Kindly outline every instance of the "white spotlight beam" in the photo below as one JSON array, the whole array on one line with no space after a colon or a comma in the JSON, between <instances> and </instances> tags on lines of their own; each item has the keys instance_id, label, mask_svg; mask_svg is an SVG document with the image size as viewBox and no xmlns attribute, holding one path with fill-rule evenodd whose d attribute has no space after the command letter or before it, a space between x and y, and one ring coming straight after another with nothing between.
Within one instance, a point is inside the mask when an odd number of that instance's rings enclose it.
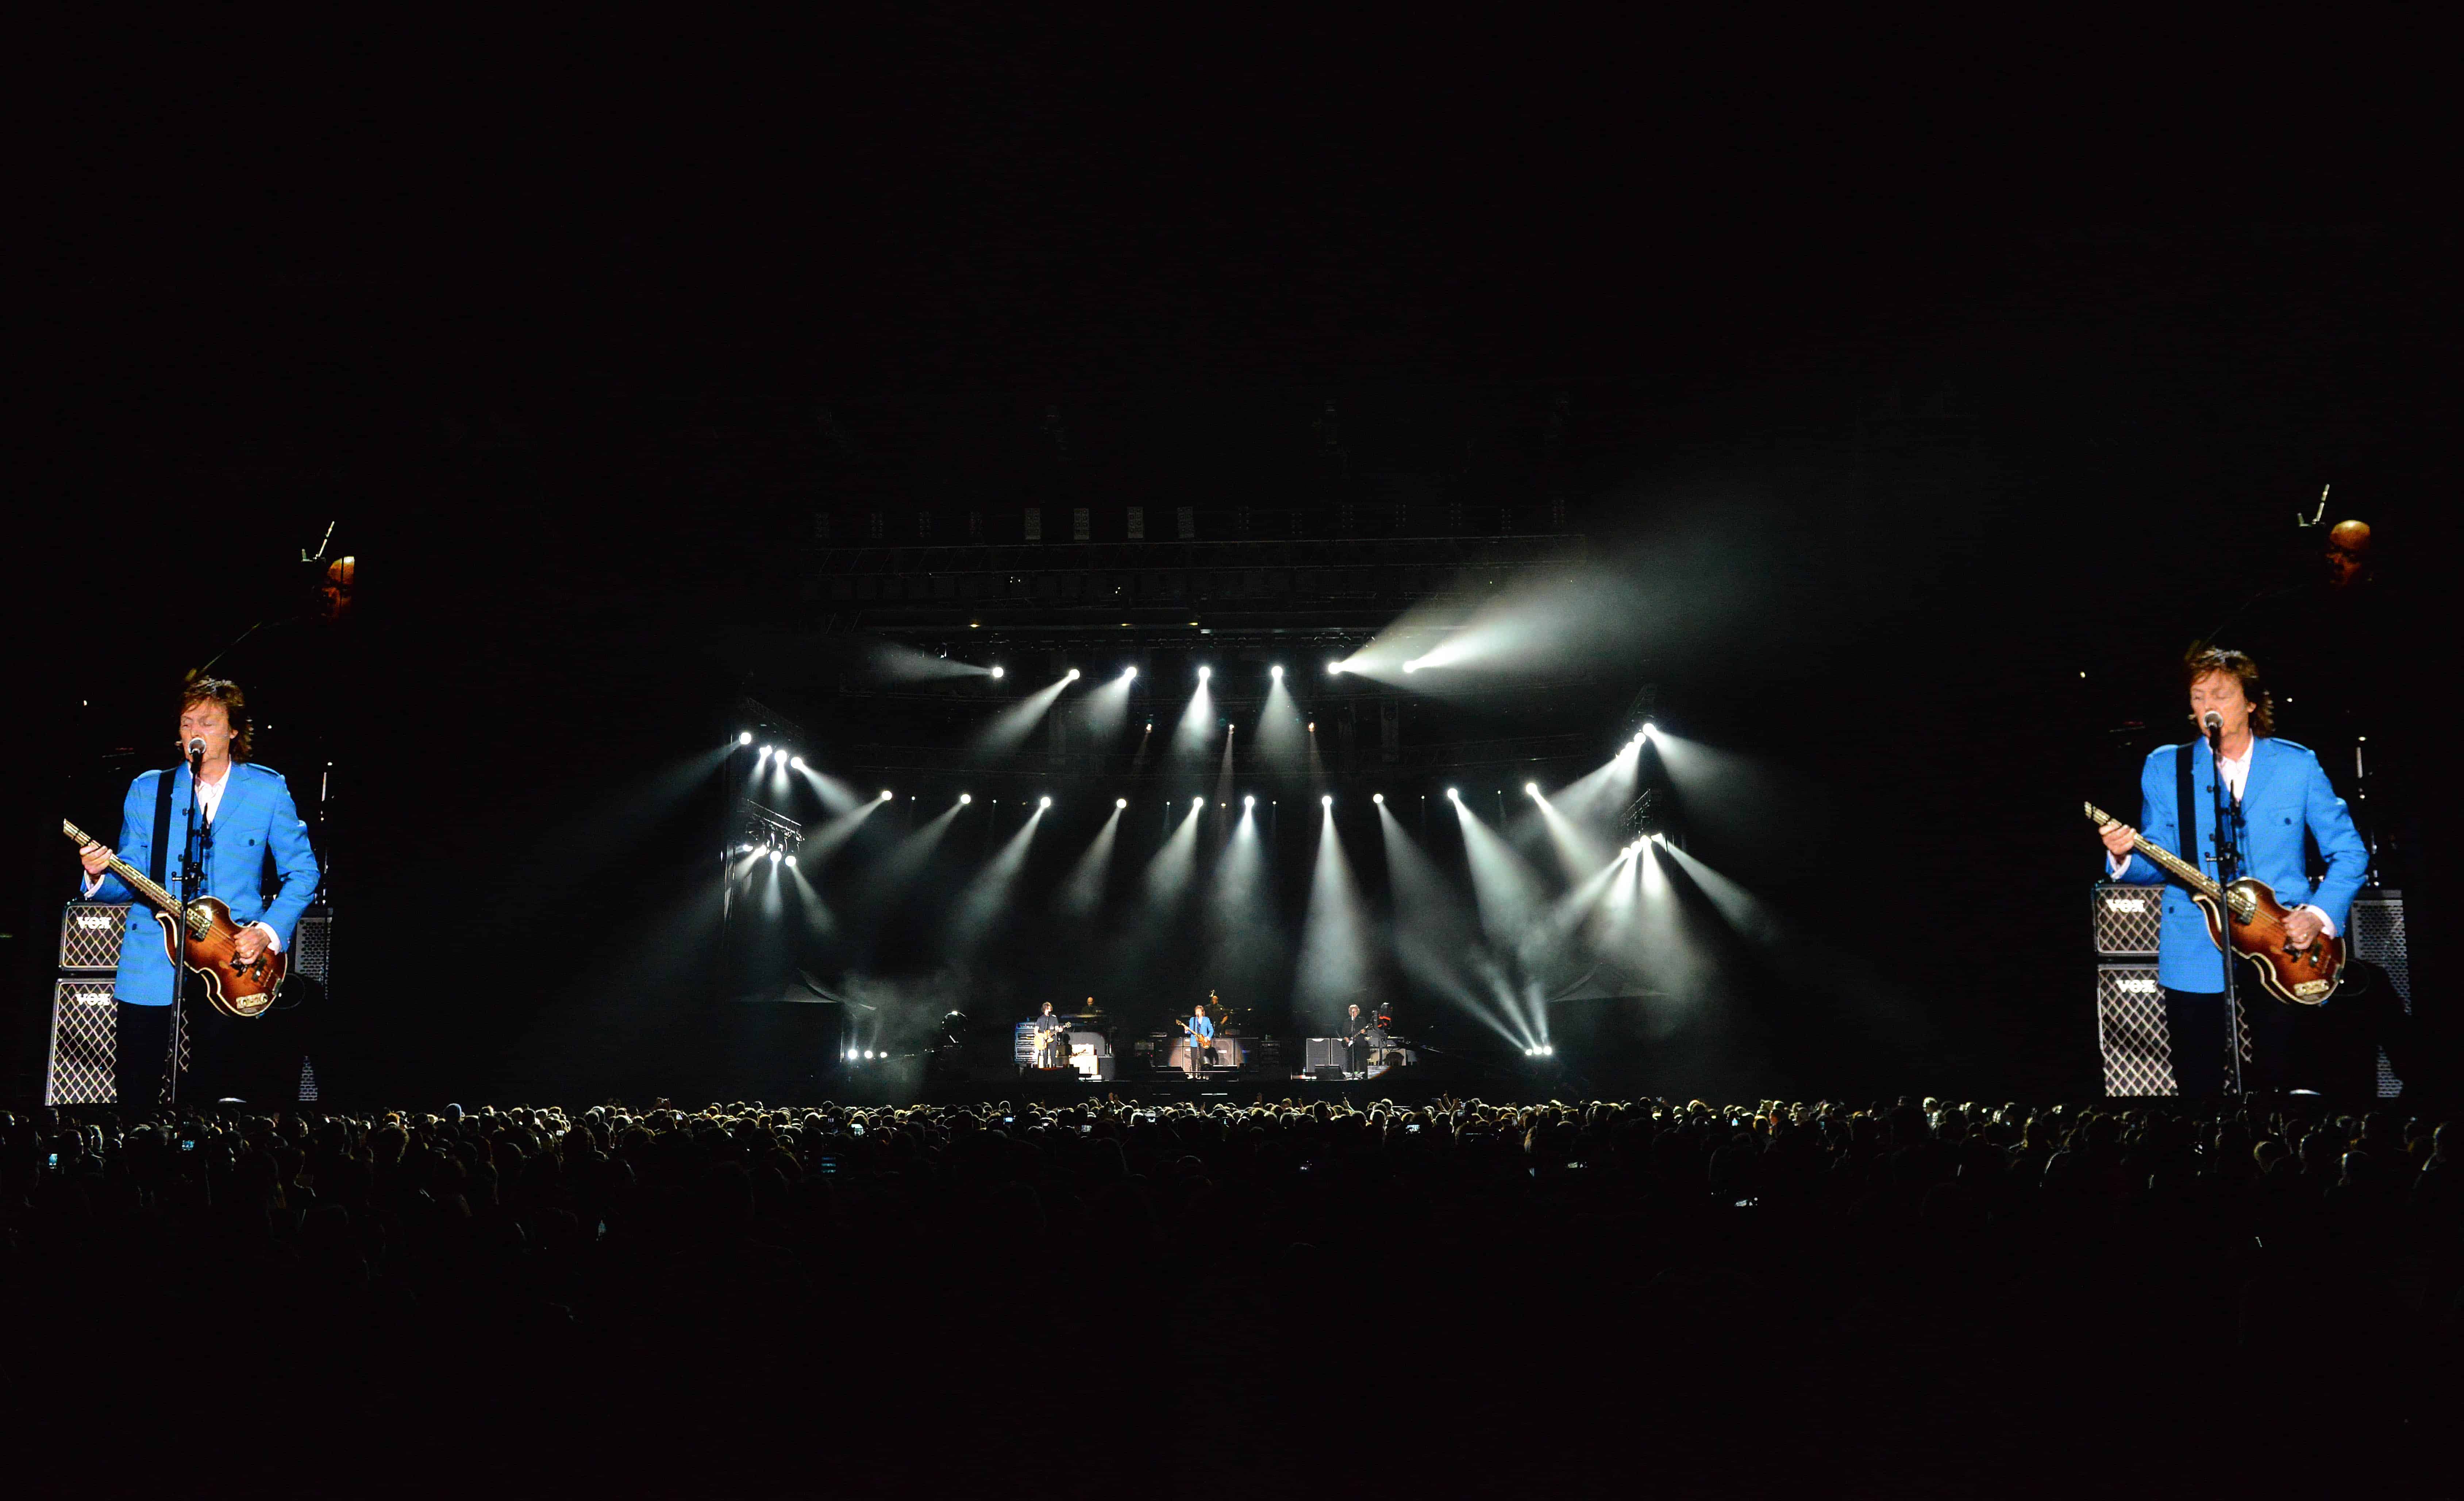
<instances>
[{"instance_id":1,"label":"white spotlight beam","mask_svg":"<svg viewBox=\"0 0 2464 1501\"><path fill-rule=\"evenodd\" d=\"M796 893L803 916L808 927L817 933L827 933L836 929L835 917L800 868L790 867L786 872Z\"/></svg>"},{"instance_id":2,"label":"white spotlight beam","mask_svg":"<svg viewBox=\"0 0 2464 1501\"><path fill-rule=\"evenodd\" d=\"M1547 899L1544 884L1502 835L1491 829L1461 799L1452 799L1463 829L1474 894L1483 924L1493 945L1510 952L1521 935L1544 912Z\"/></svg>"},{"instance_id":3,"label":"white spotlight beam","mask_svg":"<svg viewBox=\"0 0 2464 1501\"><path fill-rule=\"evenodd\" d=\"M868 648L869 668L874 677L894 681L920 681L969 676L990 677L992 671L990 667L955 660L901 644L875 639Z\"/></svg>"},{"instance_id":4,"label":"white spotlight beam","mask_svg":"<svg viewBox=\"0 0 2464 1501\"><path fill-rule=\"evenodd\" d=\"M1296 777L1304 767L1308 736L1304 728L1305 719L1281 674L1271 679L1256 732L1257 752L1274 774L1284 777Z\"/></svg>"},{"instance_id":5,"label":"white spotlight beam","mask_svg":"<svg viewBox=\"0 0 2464 1501\"><path fill-rule=\"evenodd\" d=\"M979 733L974 742L978 754L1003 754L1016 749L1029 735L1075 676L1074 672L1000 711Z\"/></svg>"},{"instance_id":6,"label":"white spotlight beam","mask_svg":"<svg viewBox=\"0 0 2464 1501\"><path fill-rule=\"evenodd\" d=\"M1565 814L1550 798L1543 796L1533 800L1568 881L1580 882L1591 872L1597 871L1613 857L1607 843Z\"/></svg>"},{"instance_id":7,"label":"white spotlight beam","mask_svg":"<svg viewBox=\"0 0 2464 1501\"><path fill-rule=\"evenodd\" d=\"M1118 736L1128 724L1133 683L1135 677L1135 669L1132 668L1103 683L1087 695L1083 711L1090 737L1098 743L1108 743Z\"/></svg>"},{"instance_id":8,"label":"white spotlight beam","mask_svg":"<svg viewBox=\"0 0 2464 1501\"><path fill-rule=\"evenodd\" d=\"M847 842L875 811L886 806L886 799L870 799L837 816L806 835L800 849L800 859L806 869L818 870Z\"/></svg>"},{"instance_id":9,"label":"white spotlight beam","mask_svg":"<svg viewBox=\"0 0 2464 1501\"><path fill-rule=\"evenodd\" d=\"M1343 851L1331 808L1322 808L1319 837L1294 988L1294 999L1309 1026L1331 1024L1350 1001L1367 995L1375 978L1364 904Z\"/></svg>"},{"instance_id":10,"label":"white spotlight beam","mask_svg":"<svg viewBox=\"0 0 2464 1501\"><path fill-rule=\"evenodd\" d=\"M1396 916L1393 937L1397 958L1407 972L1513 1046L1525 1045L1468 979L1469 960L1481 946L1477 920L1453 886L1411 838L1385 803L1378 800L1376 806Z\"/></svg>"},{"instance_id":11,"label":"white spotlight beam","mask_svg":"<svg viewBox=\"0 0 2464 1501\"><path fill-rule=\"evenodd\" d=\"M1551 800L1556 810L1579 825L1605 828L1633 801L1638 785L1640 752L1633 742L1628 741L1606 762L1551 796Z\"/></svg>"},{"instance_id":12,"label":"white spotlight beam","mask_svg":"<svg viewBox=\"0 0 2464 1501\"><path fill-rule=\"evenodd\" d=\"M972 952L991 930L1004 909L1045 809L1039 806L959 894L951 914L946 937L951 954L960 956Z\"/></svg>"},{"instance_id":13,"label":"white spotlight beam","mask_svg":"<svg viewBox=\"0 0 2464 1501\"><path fill-rule=\"evenodd\" d=\"M885 898L899 892L921 872L962 807L955 802L928 823L905 835L870 871L868 885L876 895Z\"/></svg>"},{"instance_id":14,"label":"white spotlight beam","mask_svg":"<svg viewBox=\"0 0 2464 1501\"><path fill-rule=\"evenodd\" d=\"M1117 804L1057 893L1056 905L1069 916L1083 917L1092 916L1101 906L1117 838L1123 809Z\"/></svg>"},{"instance_id":15,"label":"white spotlight beam","mask_svg":"<svg viewBox=\"0 0 2464 1501\"><path fill-rule=\"evenodd\" d=\"M1143 884L1147 902L1152 909L1162 910L1175 906L1189 888L1194 869L1196 842L1202 804L1194 799L1188 811L1149 862L1143 873Z\"/></svg>"},{"instance_id":16,"label":"white spotlight beam","mask_svg":"<svg viewBox=\"0 0 2464 1501\"><path fill-rule=\"evenodd\" d=\"M868 802L848 784L802 762L800 759L792 767L812 788L825 809L835 815L842 815Z\"/></svg>"},{"instance_id":17,"label":"white spotlight beam","mask_svg":"<svg viewBox=\"0 0 2464 1501\"><path fill-rule=\"evenodd\" d=\"M1279 982L1289 957L1266 875L1264 845L1252 806L1245 806L1215 865L1203 915L1205 974L1231 994L1255 995Z\"/></svg>"},{"instance_id":18,"label":"white spotlight beam","mask_svg":"<svg viewBox=\"0 0 2464 1501\"><path fill-rule=\"evenodd\" d=\"M1201 679L1189 699L1173 734L1172 746L1176 755L1189 755L1203 751L1212 739L1217 717L1213 697L1205 680Z\"/></svg>"}]
</instances>

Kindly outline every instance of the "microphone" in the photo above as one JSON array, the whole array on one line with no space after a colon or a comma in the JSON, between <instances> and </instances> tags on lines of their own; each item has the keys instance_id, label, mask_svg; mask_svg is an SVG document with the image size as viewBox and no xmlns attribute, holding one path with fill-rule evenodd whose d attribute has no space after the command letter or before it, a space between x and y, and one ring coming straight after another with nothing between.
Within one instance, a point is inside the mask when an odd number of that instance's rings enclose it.
<instances>
[{"instance_id":1,"label":"microphone","mask_svg":"<svg viewBox=\"0 0 2464 1501\"><path fill-rule=\"evenodd\" d=\"M2221 717L2219 712L2211 710L2202 717L2201 723L2206 736L2212 746L2220 746L2221 735Z\"/></svg>"},{"instance_id":2,"label":"microphone","mask_svg":"<svg viewBox=\"0 0 2464 1501\"><path fill-rule=\"evenodd\" d=\"M187 755L192 763L201 762L206 750L206 744L202 738L193 738L187 743Z\"/></svg>"}]
</instances>

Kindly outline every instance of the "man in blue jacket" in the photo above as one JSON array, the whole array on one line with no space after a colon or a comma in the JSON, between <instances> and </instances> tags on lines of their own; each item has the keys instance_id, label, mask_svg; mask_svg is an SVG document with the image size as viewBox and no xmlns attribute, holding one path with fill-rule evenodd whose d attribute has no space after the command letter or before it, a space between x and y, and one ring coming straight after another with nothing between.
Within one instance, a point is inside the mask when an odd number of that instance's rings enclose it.
<instances>
[{"instance_id":1,"label":"man in blue jacket","mask_svg":"<svg viewBox=\"0 0 2464 1501\"><path fill-rule=\"evenodd\" d=\"M2151 751L2143 769L2143 828L2150 844L2182 853L2186 827L2195 834L2192 859L2211 875L2215 874L2215 787L2220 770L2230 798L2240 873L2267 884L2293 911L2285 926L2295 946L2342 932L2367 871L2367 849L2312 751L2273 735L2273 704L2255 664L2243 652L2210 648L2193 652L2185 662L2192 724L2213 712L2220 721L2220 746L2212 755L2203 741L2191 744L2192 789L2189 808L2180 807L2178 746ZM2225 1087L2230 1045L2223 998L2226 960L2187 892L2176 884L2164 891L2159 966L2177 1087L2185 1098L2217 1093ZM2299 1083L2307 1062L2296 1056L2301 1008L2275 1000L2245 977L2235 982L2253 1034L2255 1084ZM2109 878L2135 884L2159 884L2163 872L2131 849L2132 828L2116 824L2102 830ZM2324 875L2312 879L2308 854L2313 845L2324 862Z\"/></svg>"},{"instance_id":2,"label":"man in blue jacket","mask_svg":"<svg viewBox=\"0 0 2464 1501\"><path fill-rule=\"evenodd\" d=\"M176 896L191 800L199 818L202 883L188 894L219 897L242 928L236 955L243 963L287 947L319 883L319 864L286 783L278 773L248 762L252 735L245 695L229 680L203 677L183 690L179 744L203 743L200 770L147 771L134 779L124 801L118 852L134 869L149 872L160 848L164 886ZM118 1102L131 1118L146 1114L158 1103L174 1025L175 976L160 925L143 900L106 868L115 850L92 845L81 851L87 899L130 902L115 982L118 1031L114 1064ZM274 1108L288 1102L278 1077L252 1078L252 1070L271 1062L250 1047L264 1020L229 1018L214 1009L192 985L186 1009L193 1068L178 1088L181 1102L205 1104L232 1090L247 1090L251 1102ZM172 778L171 796L158 826L159 783ZM279 886L269 900L265 887L269 862Z\"/></svg>"}]
</instances>

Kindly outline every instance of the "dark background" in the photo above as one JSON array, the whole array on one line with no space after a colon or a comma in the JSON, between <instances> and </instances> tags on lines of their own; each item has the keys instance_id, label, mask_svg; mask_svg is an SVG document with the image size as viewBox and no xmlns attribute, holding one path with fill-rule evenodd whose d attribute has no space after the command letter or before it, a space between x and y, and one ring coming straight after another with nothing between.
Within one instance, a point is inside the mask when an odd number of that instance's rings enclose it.
<instances>
[{"instance_id":1,"label":"dark background","mask_svg":"<svg viewBox=\"0 0 2464 1501\"><path fill-rule=\"evenodd\" d=\"M2386 652L2435 642L2452 458L2452 222L2422 191L2435 96L2306 45L2299 66L2080 37L2078 55L1947 33L1793 38L1440 12L1356 27L995 18L945 6L806 35L104 37L66 45L29 186L33 453L17 528L31 765L10 802L11 1090L34 1090L54 910L71 876L52 818L104 824L132 767L160 760L179 673L269 618L229 660L267 722L258 758L303 784L333 761L339 1027L366 1088L423 1097L659 1091L663 1065L714 1081L774 1048L661 925L695 923L714 803L661 796L658 772L730 731L754 629L796 629L795 572L816 511L849 502L1034 504L1045 415L1067 414L1079 504L1168 506L1273 486L1303 508L1395 491L1478 500L1529 485L1544 412L1566 411L1570 523L1651 589L1677 539L1727 607L1648 644L1668 724L1777 768L1790 817L1697 826L1693 848L1825 942L1900 982L1913 1008L1881 1018L1794 979L1755 978L1701 1092L1944 1091L2048 1096L2096 1087L2079 896L2095 859L2077 799L2130 806L2131 770L2175 711L2177 652L2224 620L2300 645L2297 585L2320 547L2293 525L2332 481L2330 514L2371 520L2399 607ZM2440 703L2435 655L2372 680L2391 752L2426 759ZM341 625L297 621L326 523L363 582ZM1345 411L1346 475L1313 469L1310 421L1330 399ZM2437 996L2437 925L2414 923L2420 993ZM817 742L852 730L808 712Z\"/></svg>"}]
</instances>

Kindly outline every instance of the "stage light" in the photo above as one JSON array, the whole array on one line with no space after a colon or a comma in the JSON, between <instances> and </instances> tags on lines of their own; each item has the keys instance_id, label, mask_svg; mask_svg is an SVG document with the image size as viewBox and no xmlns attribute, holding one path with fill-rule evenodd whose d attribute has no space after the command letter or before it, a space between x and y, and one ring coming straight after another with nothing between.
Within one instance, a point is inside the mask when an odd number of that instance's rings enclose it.
<instances>
[{"instance_id":1,"label":"stage light","mask_svg":"<svg viewBox=\"0 0 2464 1501\"><path fill-rule=\"evenodd\" d=\"M793 768L801 770L805 768L805 762L800 755L791 757L789 763Z\"/></svg>"},{"instance_id":2,"label":"stage light","mask_svg":"<svg viewBox=\"0 0 2464 1501\"><path fill-rule=\"evenodd\" d=\"M1052 805L1052 799L1047 795L1041 797L1039 804L1039 807L1044 808L1049 808Z\"/></svg>"},{"instance_id":3,"label":"stage light","mask_svg":"<svg viewBox=\"0 0 2464 1501\"><path fill-rule=\"evenodd\" d=\"M1343 664L1338 660L1331 660L1325 665L1328 675L1339 675L1344 670Z\"/></svg>"},{"instance_id":4,"label":"stage light","mask_svg":"<svg viewBox=\"0 0 2464 1501\"><path fill-rule=\"evenodd\" d=\"M1201 666L1198 670L1198 678L1202 683L1209 681L1211 677L1211 667Z\"/></svg>"},{"instance_id":5,"label":"stage light","mask_svg":"<svg viewBox=\"0 0 2464 1501\"><path fill-rule=\"evenodd\" d=\"M750 731L740 732L736 741L739 746L751 743L754 738Z\"/></svg>"},{"instance_id":6,"label":"stage light","mask_svg":"<svg viewBox=\"0 0 2464 1501\"><path fill-rule=\"evenodd\" d=\"M1528 795L1537 799L1540 795L1540 790L1535 783L1527 783L1524 789Z\"/></svg>"},{"instance_id":7,"label":"stage light","mask_svg":"<svg viewBox=\"0 0 2464 1501\"><path fill-rule=\"evenodd\" d=\"M1125 668L1123 674L1124 679L1135 679L1138 674L1138 670L1134 665Z\"/></svg>"},{"instance_id":8,"label":"stage light","mask_svg":"<svg viewBox=\"0 0 2464 1501\"><path fill-rule=\"evenodd\" d=\"M1082 673L1077 669L1071 667L1065 675L1064 681L1077 681L1080 677Z\"/></svg>"},{"instance_id":9,"label":"stage light","mask_svg":"<svg viewBox=\"0 0 2464 1501\"><path fill-rule=\"evenodd\" d=\"M875 1059L875 1050L868 1048L864 1051L864 1056L868 1061Z\"/></svg>"},{"instance_id":10,"label":"stage light","mask_svg":"<svg viewBox=\"0 0 2464 1501\"><path fill-rule=\"evenodd\" d=\"M1194 808L1202 808L1205 801L1202 797L1199 797L1192 800L1192 805Z\"/></svg>"},{"instance_id":11,"label":"stage light","mask_svg":"<svg viewBox=\"0 0 2464 1501\"><path fill-rule=\"evenodd\" d=\"M1280 682L1284 674L1284 668L1280 665L1272 665L1270 669L1270 675L1273 680Z\"/></svg>"},{"instance_id":12,"label":"stage light","mask_svg":"<svg viewBox=\"0 0 2464 1501\"><path fill-rule=\"evenodd\" d=\"M1124 809L1129 806L1126 798L1116 798L1115 806L1116 809Z\"/></svg>"},{"instance_id":13,"label":"stage light","mask_svg":"<svg viewBox=\"0 0 2464 1501\"><path fill-rule=\"evenodd\" d=\"M1413 658L1405 660L1401 665L1402 672L1407 674L1415 673L1420 668L1422 658Z\"/></svg>"},{"instance_id":14,"label":"stage light","mask_svg":"<svg viewBox=\"0 0 2464 1501\"><path fill-rule=\"evenodd\" d=\"M797 864L797 857L791 854L784 857L784 864L793 869Z\"/></svg>"},{"instance_id":15,"label":"stage light","mask_svg":"<svg viewBox=\"0 0 2464 1501\"><path fill-rule=\"evenodd\" d=\"M1321 804L1322 807L1331 808L1332 801L1331 795L1322 795L1321 800Z\"/></svg>"},{"instance_id":16,"label":"stage light","mask_svg":"<svg viewBox=\"0 0 2464 1501\"><path fill-rule=\"evenodd\" d=\"M1253 808L1255 801L1254 795L1245 795L1243 801L1244 808Z\"/></svg>"},{"instance_id":17,"label":"stage light","mask_svg":"<svg viewBox=\"0 0 2464 1501\"><path fill-rule=\"evenodd\" d=\"M1005 670L1002 666L995 665L990 670L989 675L996 680L1005 677Z\"/></svg>"},{"instance_id":18,"label":"stage light","mask_svg":"<svg viewBox=\"0 0 2464 1501\"><path fill-rule=\"evenodd\" d=\"M1315 730L1315 726L1314 721L1309 721L1307 725L1307 729L1309 733L1313 734Z\"/></svg>"},{"instance_id":19,"label":"stage light","mask_svg":"<svg viewBox=\"0 0 2464 1501\"><path fill-rule=\"evenodd\" d=\"M774 846L768 852L771 862L775 864L781 860L783 851Z\"/></svg>"},{"instance_id":20,"label":"stage light","mask_svg":"<svg viewBox=\"0 0 2464 1501\"><path fill-rule=\"evenodd\" d=\"M1385 801L1382 792L1373 793L1373 803L1379 806L1383 805Z\"/></svg>"},{"instance_id":21,"label":"stage light","mask_svg":"<svg viewBox=\"0 0 2464 1501\"><path fill-rule=\"evenodd\" d=\"M957 802L962 806L970 805L972 802L972 798L970 794L963 792L958 797Z\"/></svg>"},{"instance_id":22,"label":"stage light","mask_svg":"<svg viewBox=\"0 0 2464 1501\"><path fill-rule=\"evenodd\" d=\"M881 800L886 801L891 800L894 797L892 791L889 789L883 789L880 795Z\"/></svg>"},{"instance_id":23,"label":"stage light","mask_svg":"<svg viewBox=\"0 0 2464 1501\"><path fill-rule=\"evenodd\" d=\"M1460 802L1459 790L1455 787L1450 786L1446 789L1445 796L1450 800Z\"/></svg>"}]
</instances>

